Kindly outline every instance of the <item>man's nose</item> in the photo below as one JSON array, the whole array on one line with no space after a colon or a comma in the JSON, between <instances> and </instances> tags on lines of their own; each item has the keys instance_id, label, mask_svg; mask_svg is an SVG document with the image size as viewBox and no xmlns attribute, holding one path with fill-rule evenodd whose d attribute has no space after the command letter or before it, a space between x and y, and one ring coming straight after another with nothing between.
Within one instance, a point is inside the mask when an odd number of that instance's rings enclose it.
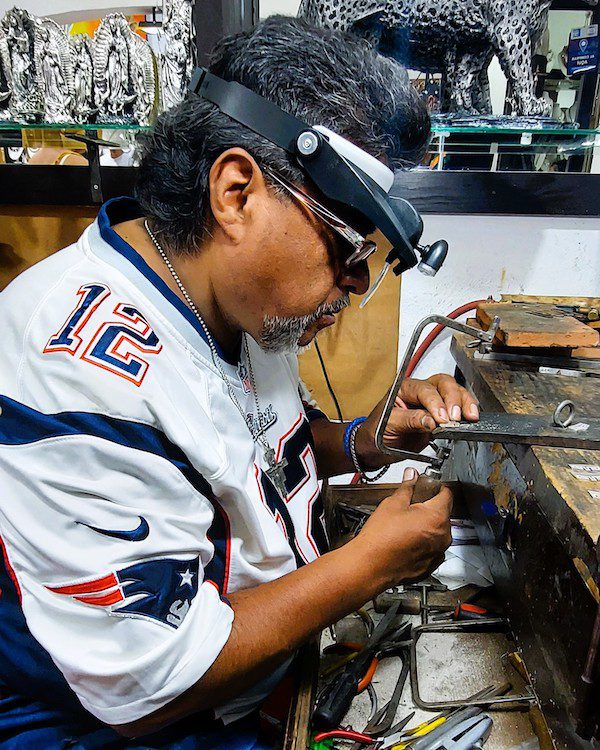
<instances>
[{"instance_id":1,"label":"man's nose","mask_svg":"<svg viewBox=\"0 0 600 750\"><path fill-rule=\"evenodd\" d=\"M370 278L368 265L366 260L349 267L345 266L342 267L338 281L338 287L346 293L361 295L365 294L369 287L369 282Z\"/></svg>"}]
</instances>

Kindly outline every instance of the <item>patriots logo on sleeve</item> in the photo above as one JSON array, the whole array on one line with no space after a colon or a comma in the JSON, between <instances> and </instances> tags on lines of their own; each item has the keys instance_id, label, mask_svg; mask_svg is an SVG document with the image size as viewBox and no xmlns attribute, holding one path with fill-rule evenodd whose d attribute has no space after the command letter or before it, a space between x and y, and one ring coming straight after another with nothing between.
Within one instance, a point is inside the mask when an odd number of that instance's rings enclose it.
<instances>
[{"instance_id":1,"label":"patriots logo on sleeve","mask_svg":"<svg viewBox=\"0 0 600 750\"><path fill-rule=\"evenodd\" d=\"M54 593L67 596L88 605L110 609L111 613L126 616L147 618L155 620L177 629L182 623L198 590L199 556L190 560L182 560L167 558L140 562L87 582L45 587Z\"/></svg>"}]
</instances>

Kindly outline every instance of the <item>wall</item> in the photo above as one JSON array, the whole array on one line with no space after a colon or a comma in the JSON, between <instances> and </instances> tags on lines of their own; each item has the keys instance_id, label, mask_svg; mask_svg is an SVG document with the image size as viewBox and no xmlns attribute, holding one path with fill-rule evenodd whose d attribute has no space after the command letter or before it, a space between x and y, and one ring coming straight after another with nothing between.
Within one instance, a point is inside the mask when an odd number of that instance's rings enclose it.
<instances>
[{"instance_id":1,"label":"wall","mask_svg":"<svg viewBox=\"0 0 600 750\"><path fill-rule=\"evenodd\" d=\"M600 219L493 216L425 216L424 240L430 242L441 237L446 238L450 246L448 258L442 270L432 279L412 270L403 276L400 309L400 329L399 360L403 356L412 330L420 319L433 312L444 314L471 300L511 293L596 296L600 295ZM439 337L415 372L416 377L425 377L435 372L453 372L454 366L448 350L450 333L445 333Z\"/></svg>"},{"instance_id":2,"label":"wall","mask_svg":"<svg viewBox=\"0 0 600 750\"><path fill-rule=\"evenodd\" d=\"M273 14L296 15L300 4L300 0L259 0L260 17L265 18Z\"/></svg>"}]
</instances>

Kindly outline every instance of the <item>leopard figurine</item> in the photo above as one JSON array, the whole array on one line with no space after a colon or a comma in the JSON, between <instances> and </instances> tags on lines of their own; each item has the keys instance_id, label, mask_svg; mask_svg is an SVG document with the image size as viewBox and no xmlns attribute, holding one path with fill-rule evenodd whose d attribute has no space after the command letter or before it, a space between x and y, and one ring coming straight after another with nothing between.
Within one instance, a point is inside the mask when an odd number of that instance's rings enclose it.
<instances>
[{"instance_id":1,"label":"leopard figurine","mask_svg":"<svg viewBox=\"0 0 600 750\"><path fill-rule=\"evenodd\" d=\"M445 111L484 115L492 112L487 70L493 56L497 55L502 69L511 85L512 94L509 103L513 115L532 116L549 114L549 104L534 95L534 81L531 62L533 48L546 26L551 0L302 0L298 15L314 25L353 32L369 40L383 54L392 57L408 67L426 72L441 72L444 79L444 107ZM594 6L599 0L585 0Z\"/></svg>"}]
</instances>

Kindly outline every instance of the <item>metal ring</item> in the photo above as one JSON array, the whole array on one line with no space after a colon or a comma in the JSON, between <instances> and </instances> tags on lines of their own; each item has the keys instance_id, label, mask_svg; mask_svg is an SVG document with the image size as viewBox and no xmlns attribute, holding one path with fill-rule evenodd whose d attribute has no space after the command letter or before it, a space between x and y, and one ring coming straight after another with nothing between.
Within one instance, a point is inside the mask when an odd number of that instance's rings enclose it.
<instances>
[{"instance_id":1,"label":"metal ring","mask_svg":"<svg viewBox=\"0 0 600 750\"><path fill-rule=\"evenodd\" d=\"M553 415L553 420L554 424L560 427L567 428L572 422L574 417L575 409L574 403L569 400L563 400L556 408ZM566 416L561 416L565 410L567 411Z\"/></svg>"}]
</instances>

